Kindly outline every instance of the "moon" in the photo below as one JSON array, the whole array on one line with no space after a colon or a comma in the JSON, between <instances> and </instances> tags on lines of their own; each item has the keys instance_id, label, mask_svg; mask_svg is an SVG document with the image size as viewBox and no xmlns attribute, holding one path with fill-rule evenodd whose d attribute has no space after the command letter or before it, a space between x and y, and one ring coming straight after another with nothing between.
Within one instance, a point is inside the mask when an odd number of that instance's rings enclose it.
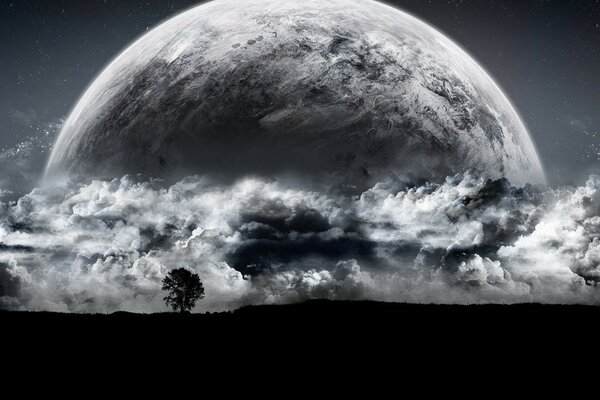
<instances>
[{"instance_id":1,"label":"moon","mask_svg":"<svg viewBox=\"0 0 600 400\"><path fill-rule=\"evenodd\" d=\"M194 174L212 174L235 180L247 175L297 175L313 181L334 182L363 187L393 176L407 176L438 181L449 175L470 171L486 178L506 177L514 184L545 183L542 166L524 123L498 85L472 57L440 32L405 12L375 1L341 0L248 0L217 0L197 6L165 22L135 41L105 68L79 100L64 125L46 166L46 178L65 175L110 176L137 173L166 178Z\"/></svg>"}]
</instances>

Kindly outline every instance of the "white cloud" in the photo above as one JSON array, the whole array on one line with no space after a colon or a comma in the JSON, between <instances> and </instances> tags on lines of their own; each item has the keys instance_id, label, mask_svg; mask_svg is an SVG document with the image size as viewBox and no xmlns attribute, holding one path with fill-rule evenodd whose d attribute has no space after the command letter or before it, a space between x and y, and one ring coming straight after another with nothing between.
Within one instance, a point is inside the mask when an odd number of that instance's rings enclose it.
<instances>
[{"instance_id":1,"label":"white cloud","mask_svg":"<svg viewBox=\"0 0 600 400\"><path fill-rule=\"evenodd\" d=\"M167 188L157 181L143 182L133 177L35 189L15 202L0 203L0 283L0 308L17 309L98 312L124 310L148 312L165 310L160 281L170 269L188 265L200 275L206 288L206 298L198 303L197 311L229 310L247 304L286 303L315 298L453 303L508 302L538 301L600 304L600 216L600 178L593 177L582 187L543 191L511 188L505 181L487 182L459 174L440 185L411 186L401 181L380 183L358 197L302 190L286 186L283 182L247 179L226 187L201 177L189 177Z\"/></svg>"}]
</instances>

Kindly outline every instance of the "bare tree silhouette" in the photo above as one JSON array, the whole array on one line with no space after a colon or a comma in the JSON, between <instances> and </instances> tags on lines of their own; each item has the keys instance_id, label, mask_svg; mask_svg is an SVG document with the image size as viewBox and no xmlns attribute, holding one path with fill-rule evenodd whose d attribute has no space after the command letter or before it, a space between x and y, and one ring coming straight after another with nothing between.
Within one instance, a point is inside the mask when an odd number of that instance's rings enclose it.
<instances>
[{"instance_id":1,"label":"bare tree silhouette","mask_svg":"<svg viewBox=\"0 0 600 400\"><path fill-rule=\"evenodd\" d=\"M170 292L164 299L166 305L172 307L174 311L178 311L182 313L191 310L195 305L197 300L204 298L204 287L198 275L184 268L178 268L169 272L162 282L162 290Z\"/></svg>"}]
</instances>

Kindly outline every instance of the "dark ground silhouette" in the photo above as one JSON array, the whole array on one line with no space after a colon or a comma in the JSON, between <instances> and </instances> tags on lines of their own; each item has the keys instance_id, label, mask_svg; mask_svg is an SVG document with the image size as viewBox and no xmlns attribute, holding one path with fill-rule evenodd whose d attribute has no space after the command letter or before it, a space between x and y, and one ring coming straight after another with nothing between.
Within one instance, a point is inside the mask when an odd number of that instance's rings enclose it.
<instances>
[{"instance_id":1,"label":"dark ground silhouette","mask_svg":"<svg viewBox=\"0 0 600 400\"><path fill-rule=\"evenodd\" d=\"M363 337L414 338L439 338L444 340L463 339L478 341L478 335L501 336L506 340L538 336L547 337L559 332L568 333L584 326L590 327L600 322L600 307L588 306L523 304L519 305L425 305L390 303L314 300L305 303L286 305L245 307L232 312L197 314L162 313L152 314L140 314L121 312L110 314L75 314L40 312L12 312L0 311L0 324L14 335L26 336L43 332L48 336L58 336L77 334L90 337L111 335L114 331L144 337L148 331L158 335L182 332L199 337L235 337L238 342L273 339L277 340L283 337L311 337L339 335L343 338L359 335Z\"/></svg>"},{"instance_id":2,"label":"dark ground silhouette","mask_svg":"<svg viewBox=\"0 0 600 400\"><path fill-rule=\"evenodd\" d=\"M597 357L597 336L600 319L600 307L525 304L521 305L449 306L314 300L303 304L246 307L229 313L197 314L168 313L148 314L118 313L103 315L20 312L0 312L0 339L3 344L2 354L13 371L50 371L58 375L77 374L89 380L89 368L110 376L122 376L131 373L142 375L144 384L154 385L157 368L167 368L172 372L188 374L193 381L207 371L233 385L241 378L270 379L275 373L286 385L291 375L326 380L338 374L345 375L344 382L331 380L331 384L346 386L367 372L372 378L361 383L375 389L386 374L390 384L414 382L406 373L429 382L445 379L457 388L460 382L514 379L526 379L534 370L564 379L564 373L576 373L578 382L582 383L581 368L571 369Z\"/></svg>"},{"instance_id":3,"label":"dark ground silhouette","mask_svg":"<svg viewBox=\"0 0 600 400\"><path fill-rule=\"evenodd\" d=\"M492 391L501 398L526 390L537 393L543 388L554 390L559 384L572 389L595 388L595 365L600 307L535 305L438 306L360 302L336 302L319 300L295 305L246 307L231 313L197 314L168 313L143 315L120 312L108 315L94 315L18 312L0 312L0 335L3 364L16 378L4 376L7 386L25 376L40 376L48 380L46 385L32 379L22 390L58 388L65 389L72 382L82 382L96 393L110 383L117 388L111 394L120 393L123 383L152 392L167 389L171 398L173 389L190 390L215 385L222 394L238 390L244 393L298 393L305 390L309 399L322 383L332 394L366 392L369 398L385 398L391 393L408 393L415 390L425 394L471 393L480 395ZM276 384L285 392L273 392ZM485 391L477 391L477 385L483 385Z\"/></svg>"}]
</instances>

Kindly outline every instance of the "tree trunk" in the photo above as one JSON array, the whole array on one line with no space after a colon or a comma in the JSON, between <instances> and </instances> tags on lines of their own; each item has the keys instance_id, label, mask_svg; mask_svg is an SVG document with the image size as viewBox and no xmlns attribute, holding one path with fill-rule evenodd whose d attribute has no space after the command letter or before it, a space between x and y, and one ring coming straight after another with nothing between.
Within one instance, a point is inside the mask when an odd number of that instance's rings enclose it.
<instances>
[{"instance_id":1,"label":"tree trunk","mask_svg":"<svg viewBox=\"0 0 600 400\"><path fill-rule=\"evenodd\" d=\"M185 294L183 294L179 305L180 309L180 313L184 313L185 311Z\"/></svg>"}]
</instances>

